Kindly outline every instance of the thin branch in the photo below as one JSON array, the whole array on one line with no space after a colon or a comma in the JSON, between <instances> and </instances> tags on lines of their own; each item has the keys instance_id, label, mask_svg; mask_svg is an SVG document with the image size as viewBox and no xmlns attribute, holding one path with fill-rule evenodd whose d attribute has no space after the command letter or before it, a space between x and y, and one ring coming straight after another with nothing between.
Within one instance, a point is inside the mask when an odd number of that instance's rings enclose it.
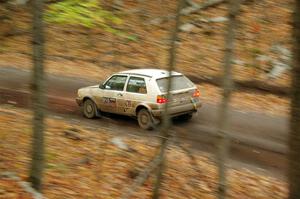
<instances>
[{"instance_id":1,"label":"thin branch","mask_svg":"<svg viewBox=\"0 0 300 199\"><path fill-rule=\"evenodd\" d=\"M187 4L193 7L195 7L199 5L192 0L185 0Z\"/></svg>"},{"instance_id":2,"label":"thin branch","mask_svg":"<svg viewBox=\"0 0 300 199\"><path fill-rule=\"evenodd\" d=\"M191 163L194 167L194 169L195 169L197 173L202 173L200 169L200 168L199 164L198 164L196 159L192 152L187 148L184 146L183 145L178 138L177 134L176 136L176 131L174 131L173 136L174 139L173 140L175 144L179 147L187 154L191 161ZM178 127L177 130L178 132Z\"/></svg>"},{"instance_id":3,"label":"thin branch","mask_svg":"<svg viewBox=\"0 0 300 199\"><path fill-rule=\"evenodd\" d=\"M33 197L31 198L38 199L42 199L44 198L42 194L38 192L34 189L31 187L30 183L24 181L23 182L21 178L16 175L16 173L12 172L2 172L4 173L0 173L0 177L5 177L15 181L20 186L21 186L24 191L28 193Z\"/></svg>"},{"instance_id":4,"label":"thin branch","mask_svg":"<svg viewBox=\"0 0 300 199\"><path fill-rule=\"evenodd\" d=\"M189 158L190 159L190 163L193 167L193 168L199 177L204 175L197 161L195 156L194 155L191 150L190 150L184 146L183 145L178 138L177 134L176 136L176 131L174 131L173 134L173 140L174 144L175 144L183 150ZM195 190L199 190L200 193L200 190L203 190L199 183L193 183L192 186L193 186ZM177 130L177 131L181 131L178 127Z\"/></svg>"},{"instance_id":5,"label":"thin branch","mask_svg":"<svg viewBox=\"0 0 300 199\"><path fill-rule=\"evenodd\" d=\"M159 155L158 153L154 158L149 164L138 176L134 181L132 185L130 186L126 192L123 192L121 199L127 199L132 195L134 191L146 181L153 170L159 165L162 160Z\"/></svg>"},{"instance_id":6,"label":"thin branch","mask_svg":"<svg viewBox=\"0 0 300 199\"><path fill-rule=\"evenodd\" d=\"M193 6L182 9L181 12L182 15L187 15L195 13L201 10L207 9L207 8L218 5L226 1L227 0L208 0L203 3L199 4L193 3Z\"/></svg>"}]
</instances>

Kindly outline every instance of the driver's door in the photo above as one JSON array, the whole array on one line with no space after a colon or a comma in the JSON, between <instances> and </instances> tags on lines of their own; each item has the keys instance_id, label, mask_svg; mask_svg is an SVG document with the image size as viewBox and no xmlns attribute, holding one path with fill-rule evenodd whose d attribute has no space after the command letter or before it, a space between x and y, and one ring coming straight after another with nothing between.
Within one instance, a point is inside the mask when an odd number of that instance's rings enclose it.
<instances>
[{"instance_id":1,"label":"driver's door","mask_svg":"<svg viewBox=\"0 0 300 199\"><path fill-rule=\"evenodd\" d=\"M114 113L118 113L118 102L123 99L125 83L126 83L128 76L126 75L114 75L107 81L105 83L102 87L101 92L101 96L99 100L100 106L101 111Z\"/></svg>"}]
</instances>

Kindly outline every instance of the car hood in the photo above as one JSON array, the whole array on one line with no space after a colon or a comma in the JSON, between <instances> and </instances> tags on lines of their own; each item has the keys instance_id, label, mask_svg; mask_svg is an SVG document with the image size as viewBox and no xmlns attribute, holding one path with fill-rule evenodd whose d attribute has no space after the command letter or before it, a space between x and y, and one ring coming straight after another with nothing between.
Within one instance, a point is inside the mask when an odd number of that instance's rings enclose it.
<instances>
[{"instance_id":1,"label":"car hood","mask_svg":"<svg viewBox=\"0 0 300 199\"><path fill-rule=\"evenodd\" d=\"M80 90L88 90L92 88L99 88L99 85L92 85L94 86L89 86L78 89Z\"/></svg>"},{"instance_id":2,"label":"car hood","mask_svg":"<svg viewBox=\"0 0 300 199\"><path fill-rule=\"evenodd\" d=\"M93 86L89 86L86 88L99 88L99 85L94 85Z\"/></svg>"},{"instance_id":3,"label":"car hood","mask_svg":"<svg viewBox=\"0 0 300 199\"><path fill-rule=\"evenodd\" d=\"M78 89L78 95L80 96L89 95L90 91L93 89L99 88L99 85L92 85L94 86L89 86Z\"/></svg>"}]
</instances>

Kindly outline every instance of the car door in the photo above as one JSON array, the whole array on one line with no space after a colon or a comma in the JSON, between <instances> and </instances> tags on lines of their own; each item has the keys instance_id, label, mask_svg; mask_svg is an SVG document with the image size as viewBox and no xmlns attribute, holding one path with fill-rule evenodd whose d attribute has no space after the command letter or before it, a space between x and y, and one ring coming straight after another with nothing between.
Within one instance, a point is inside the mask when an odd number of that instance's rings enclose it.
<instances>
[{"instance_id":1,"label":"car door","mask_svg":"<svg viewBox=\"0 0 300 199\"><path fill-rule=\"evenodd\" d=\"M135 115L135 110L136 106L142 102L146 102L147 100L147 90L146 81L144 77L132 76L130 76L128 82L126 86L126 90L124 94L124 103L119 104L123 106L122 108L126 114L127 115Z\"/></svg>"},{"instance_id":2,"label":"car door","mask_svg":"<svg viewBox=\"0 0 300 199\"><path fill-rule=\"evenodd\" d=\"M126 75L113 75L109 80L105 82L101 89L101 95L99 96L98 97L101 111L113 113L118 113L118 107L121 99L123 101L124 89L128 76Z\"/></svg>"}]
</instances>

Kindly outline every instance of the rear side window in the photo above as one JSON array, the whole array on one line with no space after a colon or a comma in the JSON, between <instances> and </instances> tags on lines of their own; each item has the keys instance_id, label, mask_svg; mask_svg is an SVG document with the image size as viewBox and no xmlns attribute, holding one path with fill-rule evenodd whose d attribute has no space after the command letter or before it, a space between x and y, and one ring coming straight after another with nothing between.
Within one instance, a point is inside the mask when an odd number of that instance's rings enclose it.
<instances>
[{"instance_id":1,"label":"rear side window","mask_svg":"<svg viewBox=\"0 0 300 199\"><path fill-rule=\"evenodd\" d=\"M117 75L112 77L106 82L105 87L105 89L108 90L112 90L123 91L124 87L127 77L128 76L121 76Z\"/></svg>"},{"instance_id":2,"label":"rear side window","mask_svg":"<svg viewBox=\"0 0 300 199\"><path fill-rule=\"evenodd\" d=\"M194 87L194 84L186 77L182 75L180 76L172 76L172 83L170 91L185 89ZM168 77L164 78L158 79L156 81L159 88L161 92L167 92Z\"/></svg>"},{"instance_id":3,"label":"rear side window","mask_svg":"<svg viewBox=\"0 0 300 199\"><path fill-rule=\"evenodd\" d=\"M147 93L146 84L144 78L138 77L130 77L130 78L128 82L126 91L129 92L145 94Z\"/></svg>"}]
</instances>

